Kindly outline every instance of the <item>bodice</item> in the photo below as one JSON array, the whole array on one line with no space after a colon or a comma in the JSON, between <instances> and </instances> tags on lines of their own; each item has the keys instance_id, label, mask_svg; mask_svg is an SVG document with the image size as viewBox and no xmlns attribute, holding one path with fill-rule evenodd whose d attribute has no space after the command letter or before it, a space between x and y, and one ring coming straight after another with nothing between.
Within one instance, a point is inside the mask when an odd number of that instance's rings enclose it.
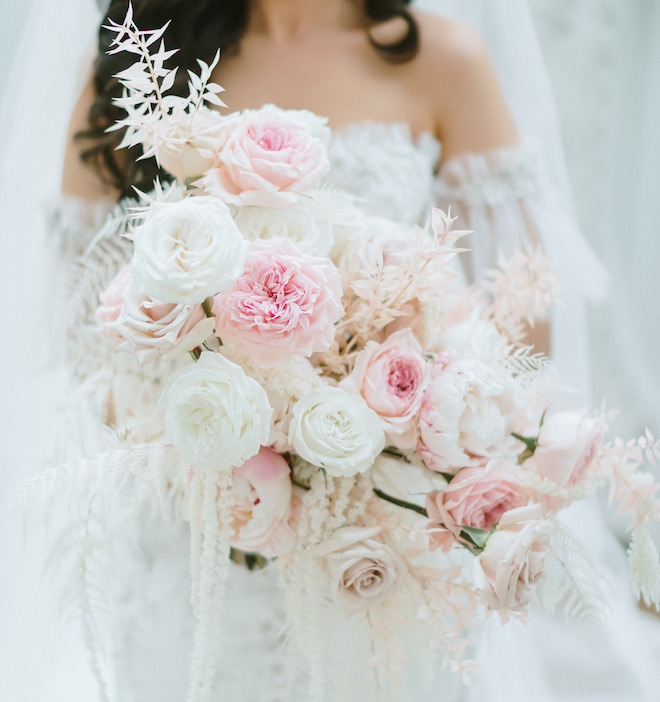
<instances>
[{"instance_id":1,"label":"bodice","mask_svg":"<svg viewBox=\"0 0 660 702\"><path fill-rule=\"evenodd\" d=\"M411 133L409 125L403 122L388 123L371 121L363 121L334 129L329 149L330 169L326 182L359 198L359 205L367 214L410 224L425 220L433 203L434 175L441 151L440 143L428 131L415 138Z\"/></svg>"}]
</instances>

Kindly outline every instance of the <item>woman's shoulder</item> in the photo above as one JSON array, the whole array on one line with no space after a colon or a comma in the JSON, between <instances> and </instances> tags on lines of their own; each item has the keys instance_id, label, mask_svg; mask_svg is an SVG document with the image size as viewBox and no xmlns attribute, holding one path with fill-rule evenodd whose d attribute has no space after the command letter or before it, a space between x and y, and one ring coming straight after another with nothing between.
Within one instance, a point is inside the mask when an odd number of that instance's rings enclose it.
<instances>
[{"instance_id":1,"label":"woman's shoulder","mask_svg":"<svg viewBox=\"0 0 660 702\"><path fill-rule=\"evenodd\" d=\"M421 77L452 79L458 78L463 79L491 70L492 65L489 52L485 42L474 28L456 19L414 10L411 12L417 21L420 37L420 49L415 62L417 71Z\"/></svg>"}]
</instances>

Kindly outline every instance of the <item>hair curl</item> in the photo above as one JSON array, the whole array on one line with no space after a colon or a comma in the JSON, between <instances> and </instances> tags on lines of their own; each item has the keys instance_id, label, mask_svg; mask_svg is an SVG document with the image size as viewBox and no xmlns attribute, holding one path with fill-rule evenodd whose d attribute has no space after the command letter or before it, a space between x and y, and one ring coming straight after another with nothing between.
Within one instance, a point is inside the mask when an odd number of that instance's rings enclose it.
<instances>
[{"instance_id":1,"label":"hair curl","mask_svg":"<svg viewBox=\"0 0 660 702\"><path fill-rule=\"evenodd\" d=\"M182 96L187 94L187 69L197 70L196 58L210 62L219 46L225 53L237 50L241 39L247 28L249 16L249 0L133 0L134 19L138 27L148 29L163 26L168 20L172 20L165 34L167 46L180 48L174 59L180 67L172 92ZM121 197L133 195L133 187L149 190L156 175L166 180L169 176L159 169L153 159L136 160L140 155L127 151L117 152L116 148L123 135L123 131L106 133L107 128L123 117L122 110L113 104L113 99L121 95L121 86L115 76L134 60L131 54L106 54L115 35L102 27L99 31L98 52L94 65L93 80L95 97L88 114L89 127L75 136L86 143L80 155L84 162L94 168L105 182L119 192ZM406 6L411 0L364 0L365 24L376 24L398 17L405 21L407 28L405 36L393 44L378 43L369 35L369 41L384 59L393 62L405 62L414 57L419 47L419 33L416 21ZM112 0L106 16L116 22L122 22L127 10L128 0Z\"/></svg>"}]
</instances>

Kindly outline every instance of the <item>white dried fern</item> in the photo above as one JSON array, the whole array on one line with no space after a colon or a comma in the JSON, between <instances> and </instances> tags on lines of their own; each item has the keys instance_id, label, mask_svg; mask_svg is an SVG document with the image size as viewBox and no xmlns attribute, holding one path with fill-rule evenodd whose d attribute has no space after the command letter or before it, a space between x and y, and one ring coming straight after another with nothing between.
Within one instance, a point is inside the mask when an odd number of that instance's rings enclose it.
<instances>
[{"instance_id":1,"label":"white dried fern","mask_svg":"<svg viewBox=\"0 0 660 702\"><path fill-rule=\"evenodd\" d=\"M552 552L548 557L546 563L546 580L537 590L537 597L546 612L554 616L558 616L589 633L596 632L601 626L609 605L602 588L603 577L598 571L588 551L559 520L554 519L555 528L552 537Z\"/></svg>"}]
</instances>

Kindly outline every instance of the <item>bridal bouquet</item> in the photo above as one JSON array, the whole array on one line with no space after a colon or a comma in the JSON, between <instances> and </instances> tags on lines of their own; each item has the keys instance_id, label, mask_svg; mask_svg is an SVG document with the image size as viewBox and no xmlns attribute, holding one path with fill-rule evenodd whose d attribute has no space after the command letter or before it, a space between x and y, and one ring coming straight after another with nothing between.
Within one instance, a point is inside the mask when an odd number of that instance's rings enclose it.
<instances>
[{"instance_id":1,"label":"bridal bouquet","mask_svg":"<svg viewBox=\"0 0 660 702\"><path fill-rule=\"evenodd\" d=\"M350 621L350 637L363 636L371 653L364 664L375 675L396 677L406 659L442 645L446 664L469 681L463 630L490 615L525 617L532 600L591 616L598 584L583 550L557 517L566 507L604 485L631 521L630 563L636 590L648 603L660 603L660 565L645 526L660 515L656 483L638 467L660 455L660 444L649 435L628 443L605 443L607 416L553 408L557 383L547 360L522 343L525 327L544 317L559 288L541 253L528 250L501 264L481 286L466 287L451 268L462 232L452 231L452 218L435 209L426 228L411 229L362 215L353 198L323 186L330 132L324 120L310 112L265 108L221 115L220 87L210 82L215 62L190 75L188 98L168 95L176 73L163 65L175 53L158 44L164 30L138 31L129 12L124 24L109 27L117 33L113 51L131 51L139 60L119 76L126 90L118 103L126 109L124 146L140 146L173 176L170 184L159 183L129 214L132 258L104 288L96 312L102 335L113 338L117 353L129 352L162 374L158 427L144 450L173 450L179 458L170 481L191 533L192 602L197 621L189 700L206 700L211 690L222 593L230 558L254 566L270 561L281 570L293 635L311 660L314 700L322 697L325 644L338 629L332 617Z\"/></svg>"}]
</instances>

